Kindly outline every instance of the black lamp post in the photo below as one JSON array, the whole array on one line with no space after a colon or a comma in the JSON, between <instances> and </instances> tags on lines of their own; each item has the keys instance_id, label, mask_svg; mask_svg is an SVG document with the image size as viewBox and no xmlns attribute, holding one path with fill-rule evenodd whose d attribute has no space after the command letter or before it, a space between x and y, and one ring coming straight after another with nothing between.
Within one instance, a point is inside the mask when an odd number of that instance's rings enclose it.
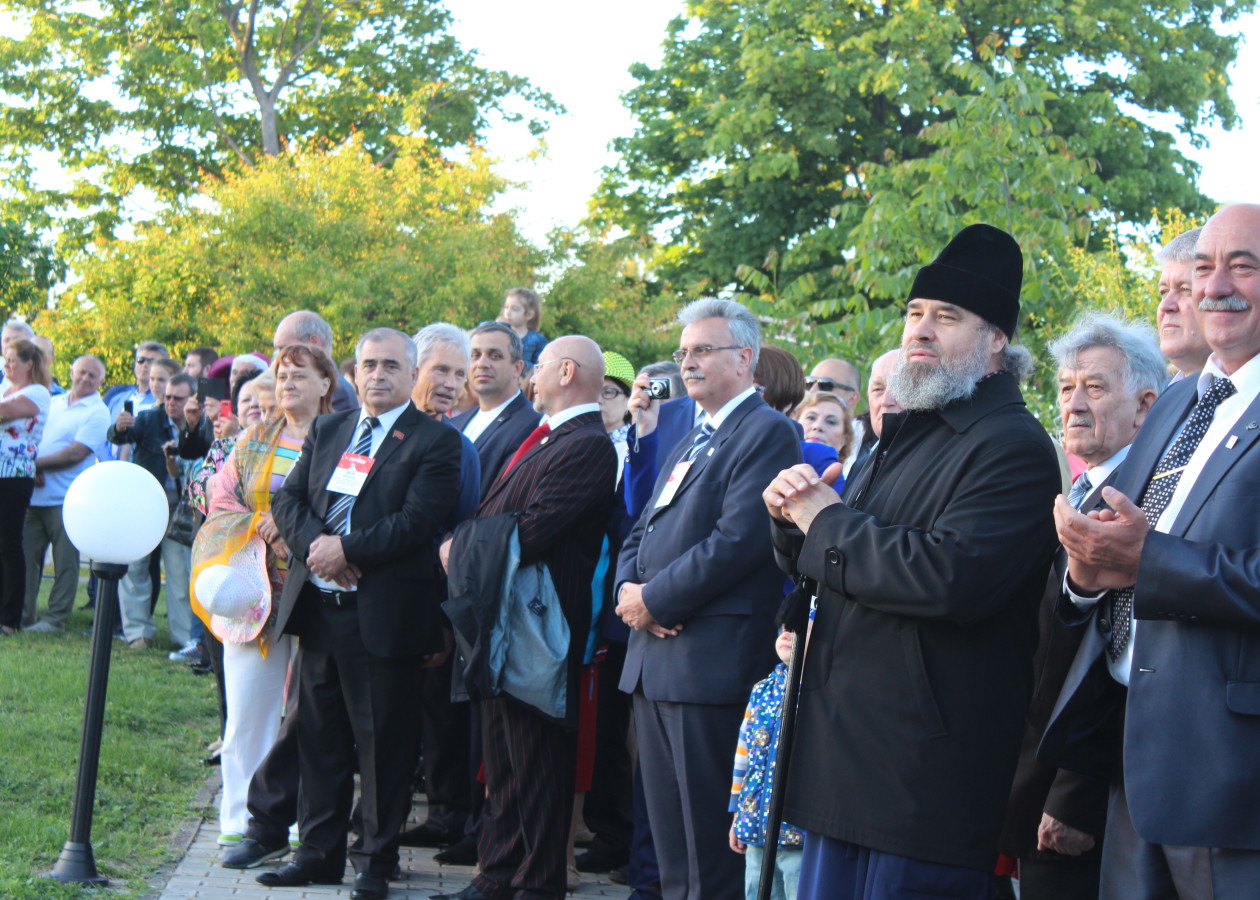
<instances>
[{"instance_id":1,"label":"black lamp post","mask_svg":"<svg viewBox=\"0 0 1260 900\"><path fill-rule=\"evenodd\" d=\"M164 490L146 470L132 463L114 461L98 464L83 473L69 486L62 509L67 535L83 555L93 560L92 570L101 582L95 610L88 679L70 836L48 877L61 882L105 886L109 880L98 873L90 840L113 636L118 616L118 584L131 561L145 557L160 543L167 526L168 509Z\"/></svg>"}]
</instances>

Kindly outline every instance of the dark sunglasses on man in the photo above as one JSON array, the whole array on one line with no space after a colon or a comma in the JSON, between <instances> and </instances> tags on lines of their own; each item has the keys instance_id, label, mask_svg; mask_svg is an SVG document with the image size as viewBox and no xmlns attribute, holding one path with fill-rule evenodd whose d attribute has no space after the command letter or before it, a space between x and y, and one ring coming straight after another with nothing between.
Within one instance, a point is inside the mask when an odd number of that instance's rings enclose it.
<instances>
[{"instance_id":1,"label":"dark sunglasses on man","mask_svg":"<svg viewBox=\"0 0 1260 900\"><path fill-rule=\"evenodd\" d=\"M846 384L840 383L828 378L821 378L813 376L805 376L804 380L807 391L816 389L821 391L835 393L837 390L847 392L857 391L855 387Z\"/></svg>"}]
</instances>

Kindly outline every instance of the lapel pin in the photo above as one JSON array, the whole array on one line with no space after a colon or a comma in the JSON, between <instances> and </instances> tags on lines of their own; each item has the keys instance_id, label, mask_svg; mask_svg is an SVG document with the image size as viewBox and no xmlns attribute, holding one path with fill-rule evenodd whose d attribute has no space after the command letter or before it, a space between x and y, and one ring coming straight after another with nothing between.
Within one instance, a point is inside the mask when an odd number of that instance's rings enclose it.
<instances>
[{"instance_id":1,"label":"lapel pin","mask_svg":"<svg viewBox=\"0 0 1260 900\"><path fill-rule=\"evenodd\" d=\"M714 452L715 448L710 447L707 452L707 456L712 456Z\"/></svg>"},{"instance_id":2,"label":"lapel pin","mask_svg":"<svg viewBox=\"0 0 1260 900\"><path fill-rule=\"evenodd\" d=\"M549 437L543 437L539 442L540 445L544 445L549 441Z\"/></svg>"},{"instance_id":3,"label":"lapel pin","mask_svg":"<svg viewBox=\"0 0 1260 900\"><path fill-rule=\"evenodd\" d=\"M1226 449L1231 449L1237 444L1238 440L1238 435L1231 435L1225 445Z\"/></svg>"},{"instance_id":4,"label":"lapel pin","mask_svg":"<svg viewBox=\"0 0 1260 900\"><path fill-rule=\"evenodd\" d=\"M405 436L403 432L399 430L395 430L392 432L392 436L397 439L401 440L405 438Z\"/></svg>"},{"instance_id":5,"label":"lapel pin","mask_svg":"<svg viewBox=\"0 0 1260 900\"><path fill-rule=\"evenodd\" d=\"M1260 427L1257 422L1254 421L1247 424L1246 429L1249 430L1254 430Z\"/></svg>"}]
</instances>

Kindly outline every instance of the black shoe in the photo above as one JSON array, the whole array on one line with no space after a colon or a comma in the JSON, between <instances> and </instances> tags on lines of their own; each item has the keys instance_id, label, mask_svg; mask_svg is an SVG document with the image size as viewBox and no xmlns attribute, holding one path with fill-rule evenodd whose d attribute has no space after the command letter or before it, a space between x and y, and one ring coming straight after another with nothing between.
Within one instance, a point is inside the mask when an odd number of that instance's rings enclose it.
<instances>
[{"instance_id":1,"label":"black shoe","mask_svg":"<svg viewBox=\"0 0 1260 900\"><path fill-rule=\"evenodd\" d=\"M429 822L425 822L400 833L399 840L401 846L434 848L448 845L452 842L453 836L450 830L436 826Z\"/></svg>"},{"instance_id":2,"label":"black shoe","mask_svg":"<svg viewBox=\"0 0 1260 900\"><path fill-rule=\"evenodd\" d=\"M351 900L384 900L388 894L388 881L383 877L365 872L356 875L353 889L350 895Z\"/></svg>"},{"instance_id":3,"label":"black shoe","mask_svg":"<svg viewBox=\"0 0 1260 900\"><path fill-rule=\"evenodd\" d=\"M473 885L470 884L457 893L447 894L431 895L429 900L490 900L482 892Z\"/></svg>"},{"instance_id":4,"label":"black shoe","mask_svg":"<svg viewBox=\"0 0 1260 900\"><path fill-rule=\"evenodd\" d=\"M434 856L434 860L442 864L451 865L475 865L478 860L477 840L470 836L466 836Z\"/></svg>"},{"instance_id":5,"label":"black shoe","mask_svg":"<svg viewBox=\"0 0 1260 900\"><path fill-rule=\"evenodd\" d=\"M628 865L624 865L612 871L609 875L609 881L613 883L628 886Z\"/></svg>"},{"instance_id":6,"label":"black shoe","mask_svg":"<svg viewBox=\"0 0 1260 900\"><path fill-rule=\"evenodd\" d=\"M264 872L256 877L256 882L269 887L296 887L310 884L333 885L342 883L344 872L333 872L312 863L291 862L273 871Z\"/></svg>"},{"instance_id":7,"label":"black shoe","mask_svg":"<svg viewBox=\"0 0 1260 900\"><path fill-rule=\"evenodd\" d=\"M267 861L283 857L291 850L286 838L282 843L274 845L266 845L253 839L243 838L238 845L225 852L220 863L222 867L236 869L247 869L256 867Z\"/></svg>"},{"instance_id":8,"label":"black shoe","mask_svg":"<svg viewBox=\"0 0 1260 900\"><path fill-rule=\"evenodd\" d=\"M578 871L586 873L596 873L611 872L628 862L628 851L619 851L597 838L586 851L576 856L575 864Z\"/></svg>"}]
</instances>

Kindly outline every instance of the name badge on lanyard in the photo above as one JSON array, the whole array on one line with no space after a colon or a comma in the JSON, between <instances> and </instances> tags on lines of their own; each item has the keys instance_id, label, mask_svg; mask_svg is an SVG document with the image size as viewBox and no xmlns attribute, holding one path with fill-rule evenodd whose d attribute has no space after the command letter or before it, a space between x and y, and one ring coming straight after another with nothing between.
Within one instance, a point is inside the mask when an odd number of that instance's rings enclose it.
<instances>
[{"instance_id":1,"label":"name badge on lanyard","mask_svg":"<svg viewBox=\"0 0 1260 900\"><path fill-rule=\"evenodd\" d=\"M683 479L693 464L689 459L677 463L670 475L654 507L658 509L670 505Z\"/></svg>"},{"instance_id":2,"label":"name badge on lanyard","mask_svg":"<svg viewBox=\"0 0 1260 900\"><path fill-rule=\"evenodd\" d=\"M375 461L372 457L346 452L341 457L329 480L326 490L355 497L358 496Z\"/></svg>"}]
</instances>

